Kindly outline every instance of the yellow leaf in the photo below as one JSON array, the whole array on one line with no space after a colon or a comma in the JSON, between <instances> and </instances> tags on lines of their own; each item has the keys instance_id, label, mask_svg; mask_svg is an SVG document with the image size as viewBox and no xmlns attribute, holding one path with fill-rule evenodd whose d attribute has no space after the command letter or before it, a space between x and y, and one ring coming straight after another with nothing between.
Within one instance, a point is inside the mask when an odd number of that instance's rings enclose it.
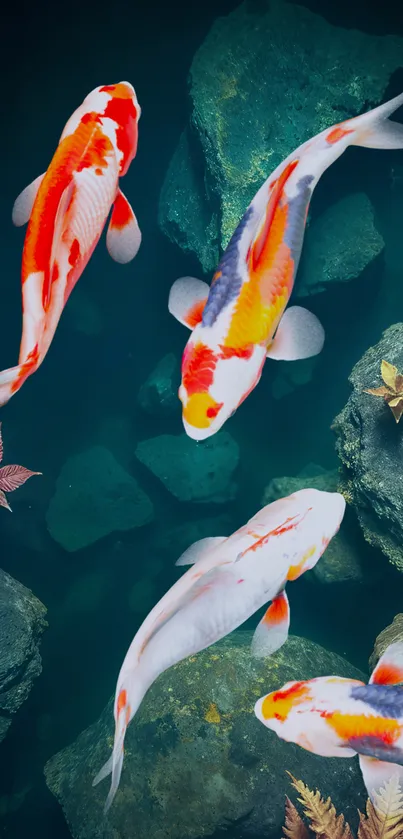
<instances>
[{"instance_id":1,"label":"yellow leaf","mask_svg":"<svg viewBox=\"0 0 403 839\"><path fill-rule=\"evenodd\" d=\"M399 422L403 413L403 397L398 397L389 401L388 399L388 404L391 409L397 424Z\"/></svg>"},{"instance_id":2,"label":"yellow leaf","mask_svg":"<svg viewBox=\"0 0 403 839\"><path fill-rule=\"evenodd\" d=\"M366 816L360 813L360 822L358 832L358 839L402 839L403 835L403 794L397 776L393 776L381 789L375 798L375 807L368 798L366 809Z\"/></svg>"},{"instance_id":3,"label":"yellow leaf","mask_svg":"<svg viewBox=\"0 0 403 839\"><path fill-rule=\"evenodd\" d=\"M303 806L305 815L309 820L309 826L319 839L354 839L349 825L345 821L343 815L337 816L335 808L331 801L330 796L325 802L322 798L319 791L313 792L301 781L297 780L289 773L292 780L292 784L299 794L299 800Z\"/></svg>"},{"instance_id":4,"label":"yellow leaf","mask_svg":"<svg viewBox=\"0 0 403 839\"><path fill-rule=\"evenodd\" d=\"M384 397L389 396L394 396L394 392L392 393L387 387L383 386L382 386L378 388L372 388L366 389L362 392L367 393L376 396Z\"/></svg>"},{"instance_id":5,"label":"yellow leaf","mask_svg":"<svg viewBox=\"0 0 403 839\"><path fill-rule=\"evenodd\" d=\"M384 360L382 360L381 367L381 372L382 378L385 383L388 387L394 391L396 391L396 378L398 374L398 370L395 366Z\"/></svg>"}]
</instances>

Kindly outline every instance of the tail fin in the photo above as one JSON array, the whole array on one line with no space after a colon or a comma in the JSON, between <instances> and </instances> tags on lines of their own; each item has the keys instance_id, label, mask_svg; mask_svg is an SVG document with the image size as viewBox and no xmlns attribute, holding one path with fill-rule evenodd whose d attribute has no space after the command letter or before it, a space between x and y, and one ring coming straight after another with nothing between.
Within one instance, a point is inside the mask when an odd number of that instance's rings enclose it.
<instances>
[{"instance_id":1,"label":"tail fin","mask_svg":"<svg viewBox=\"0 0 403 839\"><path fill-rule=\"evenodd\" d=\"M370 678L370 683L389 685L403 684L403 642L399 641L389 645L379 660Z\"/></svg>"},{"instance_id":2,"label":"tail fin","mask_svg":"<svg viewBox=\"0 0 403 839\"><path fill-rule=\"evenodd\" d=\"M17 382L21 372L21 366L19 365L0 372L0 407L5 405L16 391L14 385Z\"/></svg>"},{"instance_id":3,"label":"tail fin","mask_svg":"<svg viewBox=\"0 0 403 839\"><path fill-rule=\"evenodd\" d=\"M387 118L403 104L403 93L398 96L364 114L342 123L342 129L347 131L351 130L355 132L356 136L351 140L351 144L368 148L385 149L394 149L403 148L403 125L390 120Z\"/></svg>"}]
</instances>

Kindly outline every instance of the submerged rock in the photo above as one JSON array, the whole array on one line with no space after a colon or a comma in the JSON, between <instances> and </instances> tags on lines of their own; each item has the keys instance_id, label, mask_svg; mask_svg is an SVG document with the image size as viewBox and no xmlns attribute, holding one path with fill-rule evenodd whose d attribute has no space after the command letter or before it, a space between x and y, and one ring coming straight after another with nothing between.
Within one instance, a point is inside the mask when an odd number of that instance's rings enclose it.
<instances>
[{"instance_id":1,"label":"submerged rock","mask_svg":"<svg viewBox=\"0 0 403 839\"><path fill-rule=\"evenodd\" d=\"M180 411L180 404L177 393L180 381L180 375L179 366L176 357L172 352L163 357L156 367L151 373L139 390L138 399L139 404L145 412L156 415L165 415Z\"/></svg>"},{"instance_id":2,"label":"submerged rock","mask_svg":"<svg viewBox=\"0 0 403 839\"><path fill-rule=\"evenodd\" d=\"M34 680L41 672L42 668L39 647L41 636L47 624L45 619L46 608L31 591L0 569L0 741L4 738L12 721L12 716L27 698Z\"/></svg>"},{"instance_id":3,"label":"submerged rock","mask_svg":"<svg viewBox=\"0 0 403 839\"><path fill-rule=\"evenodd\" d=\"M319 787L324 796L331 795L336 808L354 821L356 807L364 804L365 794L357 760L323 759L279 739L261 725L252 711L257 698L291 680L331 674L367 680L344 659L312 642L298 637L291 637L285 646L271 658L256 661L250 654L251 632L238 631L220 643L182 662L164 673L150 689L127 733L124 765L119 791L105 821L102 812L110 781L91 787L93 778L110 753L113 734L112 701L107 707L98 722L83 732L73 744L53 757L45 767L46 782L62 806L74 839L133 839L134 825L136 839L192 839L209 835L220 827L242 818L242 837L264 836L268 839L277 839L284 819L284 800L289 788L288 770L314 788Z\"/></svg>"},{"instance_id":4,"label":"submerged rock","mask_svg":"<svg viewBox=\"0 0 403 839\"><path fill-rule=\"evenodd\" d=\"M380 102L393 72L402 65L403 39L391 36L376 36L331 25L325 19L303 7L278 0L258 4L243 3L227 16L218 18L193 59L189 78L190 118L170 164L160 197L159 222L165 233L185 250L194 251L206 273L215 267L221 253L258 188L279 163L300 144L325 128ZM377 73L373 72L373 55L377 55ZM345 229L345 219L340 218L341 230Z\"/></svg>"},{"instance_id":5,"label":"submerged rock","mask_svg":"<svg viewBox=\"0 0 403 839\"><path fill-rule=\"evenodd\" d=\"M354 524L347 509L343 522L339 531L330 542L323 555L310 573L319 583L361 582L364 578L365 572L361 558L360 547L354 531ZM312 464L300 475L293 477L274 478L269 484L265 491L262 502L266 504L289 495L303 488L314 488L322 491L333 492L339 491L339 470L324 471L321 467Z\"/></svg>"},{"instance_id":6,"label":"submerged rock","mask_svg":"<svg viewBox=\"0 0 403 839\"><path fill-rule=\"evenodd\" d=\"M56 491L50 502L46 516L48 529L52 537L67 551L76 551L93 543L112 532L130 530L150 522L154 515L152 502L133 477L124 470L107 449L101 446L96 446L68 459L63 466L56 483Z\"/></svg>"},{"instance_id":7,"label":"submerged rock","mask_svg":"<svg viewBox=\"0 0 403 839\"><path fill-rule=\"evenodd\" d=\"M368 350L352 370L349 380L354 388L344 408L334 421L333 426L337 438L336 446L343 465L343 485L355 508L365 537L369 543L379 548L399 570L403 571L403 473L400 465L403 461L403 445L402 426L396 424L390 409L383 400L363 392L365 388L379 387L382 383L380 374L381 364L383 359L403 370L403 324L398 323L386 330L378 344Z\"/></svg>"},{"instance_id":8,"label":"submerged rock","mask_svg":"<svg viewBox=\"0 0 403 839\"><path fill-rule=\"evenodd\" d=\"M296 295L302 297L324 291L329 283L349 281L359 276L362 272L384 249L384 240L375 227L374 211L368 196L362 192L347 196L331 206L316 219L308 229L302 257L301 266L296 284Z\"/></svg>"},{"instance_id":9,"label":"submerged rock","mask_svg":"<svg viewBox=\"0 0 403 839\"><path fill-rule=\"evenodd\" d=\"M376 638L373 651L369 660L369 669L371 673L373 671L380 658L386 650L389 645L398 641L403 641L403 614L399 613L394 617L393 622L382 631Z\"/></svg>"},{"instance_id":10,"label":"submerged rock","mask_svg":"<svg viewBox=\"0 0 403 839\"><path fill-rule=\"evenodd\" d=\"M222 431L202 443L196 443L183 433L178 435L162 435L139 442L136 451L136 456L164 485L179 501L190 501L223 503L233 499L237 491L237 486L232 477L239 460L239 446L228 432Z\"/></svg>"}]
</instances>

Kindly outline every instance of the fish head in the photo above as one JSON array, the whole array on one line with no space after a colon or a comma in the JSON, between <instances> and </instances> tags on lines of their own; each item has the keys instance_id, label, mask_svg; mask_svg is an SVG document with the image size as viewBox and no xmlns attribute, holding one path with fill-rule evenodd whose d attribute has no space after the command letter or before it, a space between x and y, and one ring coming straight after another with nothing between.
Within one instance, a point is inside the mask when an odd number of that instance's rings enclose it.
<instances>
[{"instance_id":1,"label":"fish head","mask_svg":"<svg viewBox=\"0 0 403 839\"><path fill-rule=\"evenodd\" d=\"M119 164L119 175L124 176L137 152L138 134L138 123L141 113L141 109L133 86L128 82L119 82L119 83L97 87L89 93L80 107L71 117L64 130L62 138L74 128L78 120L87 120L91 118L102 126L104 131L112 141Z\"/></svg>"},{"instance_id":2,"label":"fish head","mask_svg":"<svg viewBox=\"0 0 403 839\"><path fill-rule=\"evenodd\" d=\"M227 420L236 410L259 381L266 355L265 349L258 346L252 346L242 355L230 354L219 344L206 338L207 331L200 325L194 329L184 351L182 361L182 379L178 394L183 407L182 412L183 425L188 436L197 441L204 440L218 432Z\"/></svg>"},{"instance_id":3,"label":"fish head","mask_svg":"<svg viewBox=\"0 0 403 839\"><path fill-rule=\"evenodd\" d=\"M287 580L294 580L301 576L304 572L312 569L317 563L330 541L339 529L345 510L345 500L340 493L307 488L300 490L288 497L287 518L278 529L278 535L282 536L283 555L287 558L288 566Z\"/></svg>"},{"instance_id":4,"label":"fish head","mask_svg":"<svg viewBox=\"0 0 403 839\"><path fill-rule=\"evenodd\" d=\"M260 698L255 705L255 715L266 727L273 731L283 740L294 743L313 753L324 756L351 756L355 753L346 746L333 726L329 725L329 720L338 709L343 707L348 698L350 687L350 680L336 677L321 677L307 681L290 681L280 689Z\"/></svg>"}]
</instances>

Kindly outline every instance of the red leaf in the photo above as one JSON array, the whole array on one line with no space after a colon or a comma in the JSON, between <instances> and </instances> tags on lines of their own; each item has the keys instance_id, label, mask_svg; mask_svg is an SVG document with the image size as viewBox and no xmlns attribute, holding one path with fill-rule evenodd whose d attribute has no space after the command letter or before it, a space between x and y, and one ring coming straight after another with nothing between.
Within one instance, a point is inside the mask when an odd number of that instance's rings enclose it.
<instances>
[{"instance_id":1,"label":"red leaf","mask_svg":"<svg viewBox=\"0 0 403 839\"><path fill-rule=\"evenodd\" d=\"M0 424L0 464L3 458L3 446L1 428L1 421Z\"/></svg>"},{"instance_id":2,"label":"red leaf","mask_svg":"<svg viewBox=\"0 0 403 839\"><path fill-rule=\"evenodd\" d=\"M5 508L11 511L11 507L9 505L6 497L3 492L0 491L0 506Z\"/></svg>"},{"instance_id":3,"label":"red leaf","mask_svg":"<svg viewBox=\"0 0 403 839\"><path fill-rule=\"evenodd\" d=\"M27 469L24 467L17 465L11 465L0 468L0 489L4 492L10 492L15 490L22 485L32 476L42 474Z\"/></svg>"}]
</instances>

